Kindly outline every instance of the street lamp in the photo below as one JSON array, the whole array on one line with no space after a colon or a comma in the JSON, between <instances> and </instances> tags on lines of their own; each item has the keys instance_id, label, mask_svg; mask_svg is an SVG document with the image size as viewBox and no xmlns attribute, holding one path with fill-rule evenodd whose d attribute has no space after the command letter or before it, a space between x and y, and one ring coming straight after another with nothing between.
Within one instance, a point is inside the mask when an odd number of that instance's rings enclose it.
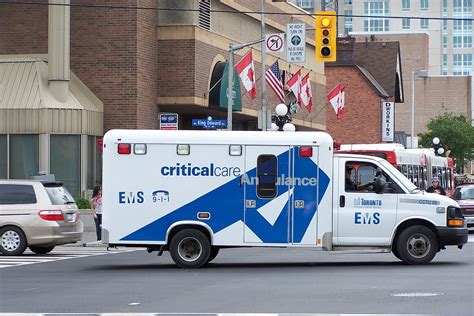
<instances>
[{"instance_id":1,"label":"street lamp","mask_svg":"<svg viewBox=\"0 0 474 316\"><path fill-rule=\"evenodd\" d=\"M440 139L438 137L434 137L432 140L434 151L435 149L435 154L441 155L444 154L445 150L440 142Z\"/></svg>"},{"instance_id":2,"label":"street lamp","mask_svg":"<svg viewBox=\"0 0 474 316\"><path fill-rule=\"evenodd\" d=\"M291 123L292 119L290 114L288 112L288 108L285 104L281 103L283 104L278 104L275 109L276 115L272 115L272 121L271 130L274 131L280 131L278 130L287 131L294 131L296 130L295 126Z\"/></svg>"},{"instance_id":3,"label":"street lamp","mask_svg":"<svg viewBox=\"0 0 474 316\"><path fill-rule=\"evenodd\" d=\"M414 140L415 126L414 122L415 118L415 88L414 81L415 83L415 78L427 78L428 76L428 71L426 70L416 70L412 72L412 80L411 91L412 95L411 114L411 142L410 147L414 149Z\"/></svg>"}]
</instances>

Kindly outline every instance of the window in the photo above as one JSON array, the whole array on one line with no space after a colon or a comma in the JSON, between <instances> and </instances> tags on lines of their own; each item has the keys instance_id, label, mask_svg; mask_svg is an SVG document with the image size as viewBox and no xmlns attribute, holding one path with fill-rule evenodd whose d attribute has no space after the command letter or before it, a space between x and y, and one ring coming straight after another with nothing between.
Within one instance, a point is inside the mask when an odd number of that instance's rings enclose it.
<instances>
[{"instance_id":1,"label":"window","mask_svg":"<svg viewBox=\"0 0 474 316\"><path fill-rule=\"evenodd\" d=\"M411 19L404 18L402 21L402 28L405 29L410 29L411 25Z\"/></svg>"},{"instance_id":2,"label":"window","mask_svg":"<svg viewBox=\"0 0 474 316\"><path fill-rule=\"evenodd\" d=\"M443 48L447 48L448 46L448 37L445 35L443 35Z\"/></svg>"},{"instance_id":3,"label":"window","mask_svg":"<svg viewBox=\"0 0 474 316\"><path fill-rule=\"evenodd\" d=\"M353 27L352 21L352 17L346 16L344 20L345 32L346 36L347 35L350 33L348 32L352 32L352 25ZM344 10L344 14L347 15L352 15L352 10Z\"/></svg>"},{"instance_id":4,"label":"window","mask_svg":"<svg viewBox=\"0 0 474 316\"><path fill-rule=\"evenodd\" d=\"M16 134L14 135L10 135L10 141L9 145L10 147L9 156L10 166L9 164L10 172L10 179L28 179L37 174L39 167L39 144L38 135Z\"/></svg>"},{"instance_id":5,"label":"window","mask_svg":"<svg viewBox=\"0 0 474 316\"><path fill-rule=\"evenodd\" d=\"M369 1L364 3L364 14L372 16L382 16L379 18L364 18L364 31L370 31L374 32L389 31L389 20L382 17L389 15L389 6L387 1Z\"/></svg>"},{"instance_id":6,"label":"window","mask_svg":"<svg viewBox=\"0 0 474 316\"><path fill-rule=\"evenodd\" d=\"M426 29L429 28L429 20L427 19L421 19L420 21L420 25L422 29Z\"/></svg>"},{"instance_id":7,"label":"window","mask_svg":"<svg viewBox=\"0 0 474 316\"><path fill-rule=\"evenodd\" d=\"M7 159L8 161L7 152L8 154L7 147L7 135L0 135L0 179L6 179L7 177Z\"/></svg>"},{"instance_id":8,"label":"window","mask_svg":"<svg viewBox=\"0 0 474 316\"><path fill-rule=\"evenodd\" d=\"M4 184L0 184L0 205L15 204L36 204L37 201L34 189L31 185L22 185Z\"/></svg>"},{"instance_id":9,"label":"window","mask_svg":"<svg viewBox=\"0 0 474 316\"><path fill-rule=\"evenodd\" d=\"M272 155L260 155L257 159L257 176L258 180L257 191L257 195L261 198L274 198L277 194L277 185L276 187L277 179L277 160L276 156Z\"/></svg>"},{"instance_id":10,"label":"window","mask_svg":"<svg viewBox=\"0 0 474 316\"><path fill-rule=\"evenodd\" d=\"M443 5L442 10L443 16L447 16L448 10L448 0L443 0Z\"/></svg>"},{"instance_id":11,"label":"window","mask_svg":"<svg viewBox=\"0 0 474 316\"><path fill-rule=\"evenodd\" d=\"M453 75L468 75L471 73L472 69L472 54L453 54Z\"/></svg>"},{"instance_id":12,"label":"window","mask_svg":"<svg viewBox=\"0 0 474 316\"><path fill-rule=\"evenodd\" d=\"M98 148L97 141L99 137L92 136L88 136L88 148L87 171L87 180L88 178L87 187L88 189L92 189L96 186L101 184L102 180L102 156Z\"/></svg>"},{"instance_id":13,"label":"window","mask_svg":"<svg viewBox=\"0 0 474 316\"><path fill-rule=\"evenodd\" d=\"M453 21L453 47L456 48L471 48L472 46L472 21Z\"/></svg>"},{"instance_id":14,"label":"window","mask_svg":"<svg viewBox=\"0 0 474 316\"><path fill-rule=\"evenodd\" d=\"M81 195L80 185L81 165L80 135L51 135L50 140L50 173L55 175L57 180L63 182L65 187L69 190L74 197L77 197Z\"/></svg>"},{"instance_id":15,"label":"window","mask_svg":"<svg viewBox=\"0 0 474 316\"><path fill-rule=\"evenodd\" d=\"M402 165L402 172L404 175L404 176L408 178L407 166L406 165Z\"/></svg>"},{"instance_id":16,"label":"window","mask_svg":"<svg viewBox=\"0 0 474 316\"><path fill-rule=\"evenodd\" d=\"M442 26L443 34L447 33L448 27L448 22L447 20L443 20L442 22Z\"/></svg>"},{"instance_id":17,"label":"window","mask_svg":"<svg viewBox=\"0 0 474 316\"><path fill-rule=\"evenodd\" d=\"M403 0L402 3L402 11L410 11L410 0Z\"/></svg>"},{"instance_id":18,"label":"window","mask_svg":"<svg viewBox=\"0 0 474 316\"><path fill-rule=\"evenodd\" d=\"M379 177L381 178L388 184L386 188L386 193L399 193L403 192L390 178L390 177L377 166L373 164L369 163L361 162L347 162L345 169L345 188L346 192L374 192L374 181Z\"/></svg>"},{"instance_id":19,"label":"window","mask_svg":"<svg viewBox=\"0 0 474 316\"><path fill-rule=\"evenodd\" d=\"M62 185L54 184L52 185L45 185L45 188L48 195L51 201L52 205L62 205L75 203L74 199L73 198L70 194Z\"/></svg>"},{"instance_id":20,"label":"window","mask_svg":"<svg viewBox=\"0 0 474 316\"><path fill-rule=\"evenodd\" d=\"M298 6L302 8L313 8L314 6L314 0L298 0L297 3Z\"/></svg>"},{"instance_id":21,"label":"window","mask_svg":"<svg viewBox=\"0 0 474 316\"><path fill-rule=\"evenodd\" d=\"M424 10L425 11L429 9L429 1L427 0L420 0L420 6L421 10Z\"/></svg>"},{"instance_id":22,"label":"window","mask_svg":"<svg viewBox=\"0 0 474 316\"><path fill-rule=\"evenodd\" d=\"M443 75L447 75L448 67L448 58L447 54L443 54L442 57L442 73Z\"/></svg>"}]
</instances>

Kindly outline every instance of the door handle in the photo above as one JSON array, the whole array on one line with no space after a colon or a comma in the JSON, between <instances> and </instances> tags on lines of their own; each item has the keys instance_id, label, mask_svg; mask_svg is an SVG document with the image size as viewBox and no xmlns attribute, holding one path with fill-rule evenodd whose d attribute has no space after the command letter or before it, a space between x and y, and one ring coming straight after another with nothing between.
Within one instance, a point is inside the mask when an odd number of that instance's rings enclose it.
<instances>
[{"instance_id":1,"label":"door handle","mask_svg":"<svg viewBox=\"0 0 474 316\"><path fill-rule=\"evenodd\" d=\"M340 201L339 201L340 203L340 207L345 207L345 196L343 195L340 196Z\"/></svg>"}]
</instances>

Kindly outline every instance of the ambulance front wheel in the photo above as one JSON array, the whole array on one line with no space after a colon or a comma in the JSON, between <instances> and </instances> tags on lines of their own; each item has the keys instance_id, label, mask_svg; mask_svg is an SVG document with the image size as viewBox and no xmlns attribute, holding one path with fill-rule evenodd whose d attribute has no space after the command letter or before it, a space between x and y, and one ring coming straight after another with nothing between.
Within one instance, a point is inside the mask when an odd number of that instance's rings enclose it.
<instances>
[{"instance_id":1,"label":"ambulance front wheel","mask_svg":"<svg viewBox=\"0 0 474 316\"><path fill-rule=\"evenodd\" d=\"M211 252L210 240L200 231L192 229L184 229L176 234L171 241L169 250L172 258L176 265L182 268L199 268L208 262Z\"/></svg>"},{"instance_id":2,"label":"ambulance front wheel","mask_svg":"<svg viewBox=\"0 0 474 316\"><path fill-rule=\"evenodd\" d=\"M413 265L416 264L425 264L430 262L435 256L438 250L438 244L436 236L432 230L425 226L417 225L408 227L400 233L397 242L397 252L400 257L405 263Z\"/></svg>"}]
</instances>

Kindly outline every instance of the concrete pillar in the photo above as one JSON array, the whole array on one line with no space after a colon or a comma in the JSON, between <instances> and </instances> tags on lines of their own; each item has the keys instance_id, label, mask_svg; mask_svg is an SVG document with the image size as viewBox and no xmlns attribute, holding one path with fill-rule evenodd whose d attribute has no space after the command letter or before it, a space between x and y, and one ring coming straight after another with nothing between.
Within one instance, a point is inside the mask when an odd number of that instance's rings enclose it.
<instances>
[{"instance_id":1,"label":"concrete pillar","mask_svg":"<svg viewBox=\"0 0 474 316\"><path fill-rule=\"evenodd\" d=\"M50 172L50 134L39 134L39 170L37 171L45 171L48 175Z\"/></svg>"},{"instance_id":2,"label":"concrete pillar","mask_svg":"<svg viewBox=\"0 0 474 316\"><path fill-rule=\"evenodd\" d=\"M88 159L88 153L89 149L88 144L88 135L81 135L81 196L85 196L87 188L87 178L88 164L94 162L89 162Z\"/></svg>"},{"instance_id":3,"label":"concrete pillar","mask_svg":"<svg viewBox=\"0 0 474 316\"><path fill-rule=\"evenodd\" d=\"M48 52L49 88L53 96L60 102L67 102L69 95L70 65L70 0L49 0L49 4L48 23Z\"/></svg>"}]
</instances>

